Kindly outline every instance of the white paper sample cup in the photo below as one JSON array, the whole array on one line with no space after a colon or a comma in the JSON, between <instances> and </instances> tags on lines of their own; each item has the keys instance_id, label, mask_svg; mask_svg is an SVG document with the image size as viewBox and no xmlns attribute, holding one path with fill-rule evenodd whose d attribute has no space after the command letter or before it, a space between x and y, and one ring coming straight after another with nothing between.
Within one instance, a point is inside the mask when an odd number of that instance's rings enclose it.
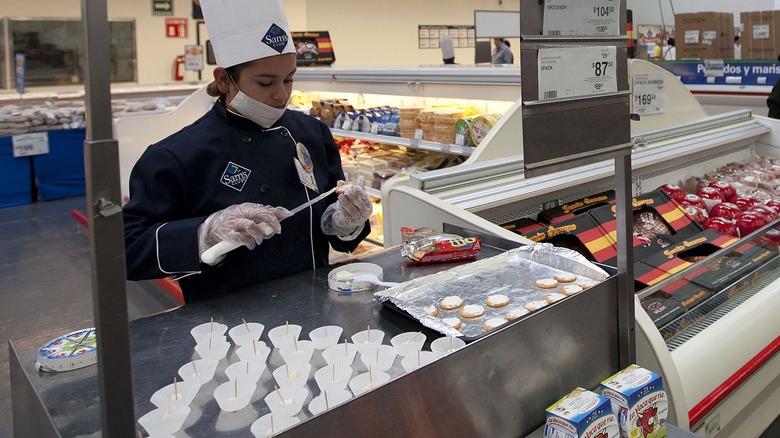
<instances>
[{"instance_id":1,"label":"white paper sample cup","mask_svg":"<svg viewBox=\"0 0 780 438\"><path fill-rule=\"evenodd\" d=\"M312 341L298 340L291 345L287 345L281 348L279 352L285 363L304 362L309 362L313 355L315 348Z\"/></svg>"},{"instance_id":2,"label":"white paper sample cup","mask_svg":"<svg viewBox=\"0 0 780 438\"><path fill-rule=\"evenodd\" d=\"M224 335L227 330L227 325L216 322L207 322L194 327L190 332L197 343L201 343L205 339L207 342L208 337L219 336Z\"/></svg>"},{"instance_id":3,"label":"white paper sample cup","mask_svg":"<svg viewBox=\"0 0 780 438\"><path fill-rule=\"evenodd\" d=\"M150 401L159 408L165 408L167 402L170 407L179 405L188 406L197 394L201 385L195 383L190 381L182 381L180 382L172 383L158 390L151 396Z\"/></svg>"},{"instance_id":4,"label":"white paper sample cup","mask_svg":"<svg viewBox=\"0 0 780 438\"><path fill-rule=\"evenodd\" d=\"M334 363L321 368L317 371L314 376L316 382L321 391L333 391L343 389L348 385L350 379L351 379L353 370L350 366L344 363Z\"/></svg>"},{"instance_id":5,"label":"white paper sample cup","mask_svg":"<svg viewBox=\"0 0 780 438\"><path fill-rule=\"evenodd\" d=\"M240 347L235 351L240 360L256 360L265 363L272 350L262 341L255 341Z\"/></svg>"},{"instance_id":6,"label":"white paper sample cup","mask_svg":"<svg viewBox=\"0 0 780 438\"><path fill-rule=\"evenodd\" d=\"M275 415L271 413L263 416L258 419L251 425L250 430L253 435L257 438L263 438L275 435L301 422L297 417Z\"/></svg>"},{"instance_id":7,"label":"white paper sample cup","mask_svg":"<svg viewBox=\"0 0 780 438\"><path fill-rule=\"evenodd\" d=\"M296 386L305 386L308 380L312 367L309 362L291 362L279 367L273 371L273 376L279 387Z\"/></svg>"},{"instance_id":8,"label":"white paper sample cup","mask_svg":"<svg viewBox=\"0 0 780 438\"><path fill-rule=\"evenodd\" d=\"M309 394L308 388L296 386L289 386L284 388L279 388L272 391L264 398L264 400L273 414L283 416L296 416L300 411Z\"/></svg>"},{"instance_id":9,"label":"white paper sample cup","mask_svg":"<svg viewBox=\"0 0 780 438\"><path fill-rule=\"evenodd\" d=\"M434 340L431 344L431 351L441 356L448 354L467 345L461 338L452 336L445 336Z\"/></svg>"},{"instance_id":10,"label":"white paper sample cup","mask_svg":"<svg viewBox=\"0 0 780 438\"><path fill-rule=\"evenodd\" d=\"M343 364L349 366L351 366L358 351L358 349L356 345L352 343L342 343L329 347L323 351L322 355L327 364Z\"/></svg>"},{"instance_id":11,"label":"white paper sample cup","mask_svg":"<svg viewBox=\"0 0 780 438\"><path fill-rule=\"evenodd\" d=\"M426 339L426 336L420 332L407 332L394 336L391 340L391 345L395 348L398 355L405 356L416 354L416 352L421 350Z\"/></svg>"},{"instance_id":12,"label":"white paper sample cup","mask_svg":"<svg viewBox=\"0 0 780 438\"><path fill-rule=\"evenodd\" d=\"M333 345L337 344L343 331L342 327L332 325L316 328L309 333L309 337L314 344L315 348L319 350L323 350Z\"/></svg>"},{"instance_id":13,"label":"white paper sample cup","mask_svg":"<svg viewBox=\"0 0 780 438\"><path fill-rule=\"evenodd\" d=\"M150 436L161 435L170 435L180 430L191 410L189 406L184 405L168 406L167 413L165 407L153 410L141 417L138 421L141 426L145 429Z\"/></svg>"},{"instance_id":14,"label":"white paper sample cup","mask_svg":"<svg viewBox=\"0 0 780 438\"><path fill-rule=\"evenodd\" d=\"M260 339L264 329L264 325L259 323L251 322L245 324L243 323L234 327L229 330L228 334L233 341L237 346L241 346L250 343L254 340L256 341Z\"/></svg>"},{"instance_id":15,"label":"white paper sample cup","mask_svg":"<svg viewBox=\"0 0 780 438\"><path fill-rule=\"evenodd\" d=\"M240 410L248 405L256 388L256 382L251 379L240 377L240 378L223 383L214 392L214 397L222 411L231 412Z\"/></svg>"},{"instance_id":16,"label":"white paper sample cup","mask_svg":"<svg viewBox=\"0 0 780 438\"><path fill-rule=\"evenodd\" d=\"M240 378L248 379L256 383L261 377L266 368L266 363L264 361L248 359L237 362L230 365L226 368L225 373L229 380L234 380Z\"/></svg>"},{"instance_id":17,"label":"white paper sample cup","mask_svg":"<svg viewBox=\"0 0 780 438\"><path fill-rule=\"evenodd\" d=\"M195 349L202 359L211 359L219 361L226 356L231 344L230 344L223 335L208 338L203 342L196 344Z\"/></svg>"},{"instance_id":18,"label":"white paper sample cup","mask_svg":"<svg viewBox=\"0 0 780 438\"><path fill-rule=\"evenodd\" d=\"M383 331L378 329L367 329L354 334L351 339L358 349L358 352L362 352L362 350L368 347L372 346L381 345L385 335Z\"/></svg>"},{"instance_id":19,"label":"white paper sample cup","mask_svg":"<svg viewBox=\"0 0 780 438\"><path fill-rule=\"evenodd\" d=\"M441 356L435 353L427 351L421 351L416 354L404 357L402 360L402 366L406 372L410 372L415 370L430 363Z\"/></svg>"},{"instance_id":20,"label":"white paper sample cup","mask_svg":"<svg viewBox=\"0 0 780 438\"><path fill-rule=\"evenodd\" d=\"M281 348L289 344L292 344L293 338L298 339L302 328L300 325L292 324L286 324L281 326L275 327L268 331L268 336L275 348Z\"/></svg>"},{"instance_id":21,"label":"white paper sample cup","mask_svg":"<svg viewBox=\"0 0 780 438\"><path fill-rule=\"evenodd\" d=\"M212 379L218 364L218 361L213 359L197 359L199 360L192 361L180 367L178 371L179 376L186 381L190 381L198 385L203 385Z\"/></svg>"},{"instance_id":22,"label":"white paper sample cup","mask_svg":"<svg viewBox=\"0 0 780 438\"><path fill-rule=\"evenodd\" d=\"M308 409L312 415L317 415L335 406L350 400L352 396L351 392L345 389L339 389L325 392L312 399L308 406Z\"/></svg>"},{"instance_id":23,"label":"white paper sample cup","mask_svg":"<svg viewBox=\"0 0 780 438\"><path fill-rule=\"evenodd\" d=\"M389 345L380 345L366 348L361 352L361 360L367 368L370 367L375 370L386 371L391 368L397 355L395 348Z\"/></svg>"},{"instance_id":24,"label":"white paper sample cup","mask_svg":"<svg viewBox=\"0 0 780 438\"><path fill-rule=\"evenodd\" d=\"M369 372L363 373L355 377L349 382L349 386L352 392L356 397L368 391L384 384L390 381L390 375L384 372L372 369L369 377Z\"/></svg>"}]
</instances>

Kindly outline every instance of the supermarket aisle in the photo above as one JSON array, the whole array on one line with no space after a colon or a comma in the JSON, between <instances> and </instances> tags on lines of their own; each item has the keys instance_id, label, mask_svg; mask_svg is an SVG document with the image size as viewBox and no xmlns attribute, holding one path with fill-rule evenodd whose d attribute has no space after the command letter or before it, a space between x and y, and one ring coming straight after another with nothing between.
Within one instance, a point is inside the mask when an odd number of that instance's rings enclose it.
<instances>
[{"instance_id":1,"label":"supermarket aisle","mask_svg":"<svg viewBox=\"0 0 780 438\"><path fill-rule=\"evenodd\" d=\"M0 239L2 246L0 253L0 364L0 437L12 436L10 388L8 365L8 341L12 340L19 351L25 351L39 347L45 342L73 330L93 326L89 244L87 232L69 215L74 208L86 212L85 196L54 201L40 202L21 206L0 208ZM152 284L127 282L129 319L134 319L178 305Z\"/></svg>"}]
</instances>

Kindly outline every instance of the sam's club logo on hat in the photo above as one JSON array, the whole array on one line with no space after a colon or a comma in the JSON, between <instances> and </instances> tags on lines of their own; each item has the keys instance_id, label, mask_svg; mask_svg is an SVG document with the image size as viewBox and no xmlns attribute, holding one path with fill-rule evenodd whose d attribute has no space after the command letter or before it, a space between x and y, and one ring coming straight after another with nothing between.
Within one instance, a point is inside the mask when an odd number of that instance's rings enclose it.
<instances>
[{"instance_id":1,"label":"sam's club logo on hat","mask_svg":"<svg viewBox=\"0 0 780 438\"><path fill-rule=\"evenodd\" d=\"M238 191L242 191L247 180L248 180L251 170L232 162L229 162L221 177L220 181L221 183Z\"/></svg>"},{"instance_id":2,"label":"sam's club logo on hat","mask_svg":"<svg viewBox=\"0 0 780 438\"><path fill-rule=\"evenodd\" d=\"M286 46L288 42L289 38L286 32L282 28L273 23L262 39L264 43L281 54Z\"/></svg>"}]
</instances>

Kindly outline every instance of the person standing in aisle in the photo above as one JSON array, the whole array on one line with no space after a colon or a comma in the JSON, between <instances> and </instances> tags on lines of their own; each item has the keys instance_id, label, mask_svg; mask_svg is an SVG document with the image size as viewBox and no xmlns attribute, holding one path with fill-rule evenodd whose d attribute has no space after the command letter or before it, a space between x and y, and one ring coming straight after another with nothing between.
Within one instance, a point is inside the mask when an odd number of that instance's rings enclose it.
<instances>
[{"instance_id":1,"label":"person standing in aisle","mask_svg":"<svg viewBox=\"0 0 780 438\"><path fill-rule=\"evenodd\" d=\"M439 38L439 44L442 55L442 60L445 65L455 65L455 56L453 40L451 35L447 35Z\"/></svg>"},{"instance_id":2,"label":"person standing in aisle","mask_svg":"<svg viewBox=\"0 0 780 438\"><path fill-rule=\"evenodd\" d=\"M654 48L653 60L662 60L662 53L663 55L662 48L662 44L660 38L656 43L655 47Z\"/></svg>"},{"instance_id":3,"label":"person standing in aisle","mask_svg":"<svg viewBox=\"0 0 780 438\"><path fill-rule=\"evenodd\" d=\"M130 175L130 199L124 208L125 238L128 277L131 281L176 276L187 302L229 293L273 279L327 265L329 246L344 252L354 250L371 229L368 220L373 208L369 196L360 186L353 186L290 217L289 210L344 182L339 151L327 126L310 116L286 110L290 99L296 65L296 52L280 0L201 0L201 6L218 65L207 91L219 99L208 113L186 128L147 148ZM241 246L208 264L201 261L202 253L223 240Z\"/></svg>"},{"instance_id":4,"label":"person standing in aisle","mask_svg":"<svg viewBox=\"0 0 780 438\"><path fill-rule=\"evenodd\" d=\"M663 59L667 61L671 61L676 60L676 58L675 37L674 39L673 37L668 39L667 43L667 47L664 52L664 56Z\"/></svg>"},{"instance_id":5,"label":"person standing in aisle","mask_svg":"<svg viewBox=\"0 0 780 438\"><path fill-rule=\"evenodd\" d=\"M495 48L492 57L492 64L496 65L507 64L513 64L513 56L508 45L503 38L494 38L493 41Z\"/></svg>"}]
</instances>

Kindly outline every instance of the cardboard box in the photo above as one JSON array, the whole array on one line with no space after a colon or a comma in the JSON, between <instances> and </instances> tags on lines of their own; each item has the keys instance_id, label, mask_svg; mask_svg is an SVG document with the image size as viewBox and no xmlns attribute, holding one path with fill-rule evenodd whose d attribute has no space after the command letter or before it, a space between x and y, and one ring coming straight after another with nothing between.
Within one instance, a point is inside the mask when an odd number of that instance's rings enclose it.
<instances>
[{"instance_id":1,"label":"cardboard box","mask_svg":"<svg viewBox=\"0 0 780 438\"><path fill-rule=\"evenodd\" d=\"M615 195L613 190L608 191L589 196L559 205L559 206L542 211L537 218L539 222L546 224L554 223L569 219L575 216L583 213L591 209L609 204L614 204L615 200Z\"/></svg>"},{"instance_id":2,"label":"cardboard box","mask_svg":"<svg viewBox=\"0 0 780 438\"><path fill-rule=\"evenodd\" d=\"M544 225L528 218L521 218L516 220L500 224L501 227L519 234L525 234L540 228Z\"/></svg>"},{"instance_id":3,"label":"cardboard box","mask_svg":"<svg viewBox=\"0 0 780 438\"><path fill-rule=\"evenodd\" d=\"M742 12L740 16L744 29L741 36L742 50L742 59L768 59L772 60L777 59L780 48L780 11L770 11L762 11Z\"/></svg>"},{"instance_id":4,"label":"cardboard box","mask_svg":"<svg viewBox=\"0 0 780 438\"><path fill-rule=\"evenodd\" d=\"M565 396L546 410L546 418L543 437L547 438L568 437L578 438L583 437L595 437L616 438L620 436L617 418L614 414L610 401L607 397L595 393L579 387Z\"/></svg>"},{"instance_id":5,"label":"cardboard box","mask_svg":"<svg viewBox=\"0 0 780 438\"><path fill-rule=\"evenodd\" d=\"M732 281L739 278L764 263L777 257L777 252L749 242L738 247L706 266L701 267L684 278L713 292L719 290ZM642 261L646 264L672 274L691 266L699 259L707 256L738 241L735 237L722 234L712 230L706 230L698 234L665 249ZM687 298L678 297L683 303Z\"/></svg>"},{"instance_id":6,"label":"cardboard box","mask_svg":"<svg viewBox=\"0 0 780 438\"><path fill-rule=\"evenodd\" d=\"M733 59L734 55L733 41L734 37L734 21L732 13L720 12L701 12L697 13L675 14L676 54L677 59L695 58L702 59Z\"/></svg>"},{"instance_id":7,"label":"cardboard box","mask_svg":"<svg viewBox=\"0 0 780 438\"><path fill-rule=\"evenodd\" d=\"M634 217L633 256L633 261L639 261L658 252L664 248L674 243L701 232L702 228L686 214L683 209L662 190L657 190L632 198L632 208ZM599 225L612 242L616 242L616 205L611 205L592 209L588 213ZM646 222L645 217L657 222L657 229L665 228L669 233L650 233L640 229L641 224ZM611 263L607 260L606 265Z\"/></svg>"},{"instance_id":8,"label":"cardboard box","mask_svg":"<svg viewBox=\"0 0 780 438\"><path fill-rule=\"evenodd\" d=\"M618 419L621 438L658 438L666 436L666 420L668 413L669 403L663 387L661 376L636 365L632 365L605 380L601 384L601 393L610 400L613 411Z\"/></svg>"},{"instance_id":9,"label":"cardboard box","mask_svg":"<svg viewBox=\"0 0 780 438\"><path fill-rule=\"evenodd\" d=\"M616 248L608 237L604 235L600 227L586 214L581 214L566 220L545 226L536 230L523 234L523 236L535 242L546 242L557 246L569 248L578 252L591 261L603 263L614 266L617 256Z\"/></svg>"},{"instance_id":10,"label":"cardboard box","mask_svg":"<svg viewBox=\"0 0 780 438\"><path fill-rule=\"evenodd\" d=\"M651 319L656 327L660 328L671 322L685 313L677 298L668 298L661 294L655 294L642 300L640 304Z\"/></svg>"},{"instance_id":11,"label":"cardboard box","mask_svg":"<svg viewBox=\"0 0 780 438\"><path fill-rule=\"evenodd\" d=\"M658 328L665 325L681 314L691 310L712 296L711 291L687 279L683 278L665 287L651 297L661 300L675 300L664 303L670 307L676 308L680 311L672 309L662 314L658 308L651 316ZM634 263L635 289L638 291L661 281L672 275L676 271L670 272L656 266L650 265L644 262Z\"/></svg>"}]
</instances>

